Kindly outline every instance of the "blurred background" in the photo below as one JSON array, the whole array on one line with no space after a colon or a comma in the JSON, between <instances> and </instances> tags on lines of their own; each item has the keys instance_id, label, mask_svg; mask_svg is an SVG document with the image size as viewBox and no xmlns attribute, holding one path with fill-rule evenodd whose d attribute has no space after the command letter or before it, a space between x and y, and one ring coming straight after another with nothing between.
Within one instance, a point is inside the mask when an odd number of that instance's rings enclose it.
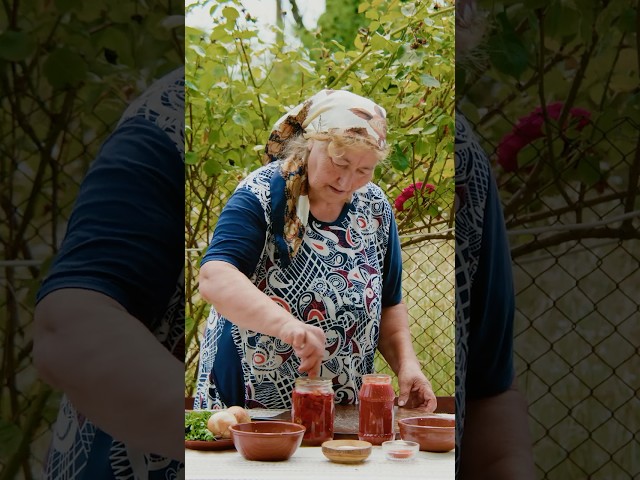
<instances>
[{"instance_id":1,"label":"blurred background","mask_svg":"<svg viewBox=\"0 0 640 480\"><path fill-rule=\"evenodd\" d=\"M166 0L148 0L144 2L116 2L101 0L92 2L35 0L31 2L4 2L0 8L0 185L0 289L0 332L2 356L0 367L0 479L41 478L41 465L52 434L49 429L57 414L60 395L38 380L31 358L32 335L31 331L35 294L64 235L68 218L81 181L102 142L112 130L128 104L154 81L184 63L184 5Z\"/></svg>"},{"instance_id":2,"label":"blurred background","mask_svg":"<svg viewBox=\"0 0 640 480\"><path fill-rule=\"evenodd\" d=\"M477 4L477 14L459 12L456 22L456 92L459 108L472 124L492 162L502 199L515 271L516 302L515 349L520 388L528 400L536 466L539 479L631 479L640 477L640 402L639 398L640 280L640 128L638 28L640 21L637 2L622 0L600 1L528 1L459 0L459 6Z\"/></svg>"}]
</instances>

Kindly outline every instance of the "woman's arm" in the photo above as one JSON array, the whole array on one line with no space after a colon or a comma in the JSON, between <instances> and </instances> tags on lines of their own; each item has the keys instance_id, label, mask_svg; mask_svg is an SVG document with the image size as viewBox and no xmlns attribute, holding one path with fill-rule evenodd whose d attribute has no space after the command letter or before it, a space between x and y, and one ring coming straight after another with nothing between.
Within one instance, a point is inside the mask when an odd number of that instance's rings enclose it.
<instances>
[{"instance_id":1,"label":"woman's arm","mask_svg":"<svg viewBox=\"0 0 640 480\"><path fill-rule=\"evenodd\" d=\"M460 467L461 478L501 480L527 480L535 478L532 451L528 430L528 421L527 404L524 397L517 389L515 381L507 391L490 397L475 399L467 399L464 434L462 440Z\"/></svg>"},{"instance_id":2,"label":"woman's arm","mask_svg":"<svg viewBox=\"0 0 640 480\"><path fill-rule=\"evenodd\" d=\"M397 405L412 408L422 408L432 413L435 409L437 402L430 383L424 374L414 351L408 321L408 313L405 304L402 302L393 306L383 307L382 312L378 349L398 377L400 391Z\"/></svg>"},{"instance_id":3,"label":"woman's arm","mask_svg":"<svg viewBox=\"0 0 640 480\"><path fill-rule=\"evenodd\" d=\"M242 328L276 337L293 346L295 354L301 359L300 372L308 372L310 376L318 376L325 351L325 336L322 329L300 321L261 291L241 272L234 266L227 262L212 260L203 264L200 270L199 289L202 296L206 301L213 305L217 312Z\"/></svg>"},{"instance_id":4,"label":"woman's arm","mask_svg":"<svg viewBox=\"0 0 640 480\"><path fill-rule=\"evenodd\" d=\"M48 293L36 306L34 322L34 363L39 373L47 383L64 391L78 411L116 439L144 452L149 452L180 460L184 459L184 420L182 411L184 403L184 365L169 352L139 320L129 315L121 305L107 295L89 290L66 288Z\"/></svg>"},{"instance_id":5,"label":"woman's arm","mask_svg":"<svg viewBox=\"0 0 640 480\"><path fill-rule=\"evenodd\" d=\"M38 293L38 302L34 312L34 363L44 380L64 392L78 411L112 437L140 451L168 456L180 460L184 459L184 420L182 412L184 401L184 364L150 332L154 320L163 314L173 294L184 262L184 165L174 144L161 129L143 118L132 118L121 124L105 142L82 183L63 243ZM184 326L170 325L177 332ZM181 315L175 315L183 325Z\"/></svg>"}]
</instances>

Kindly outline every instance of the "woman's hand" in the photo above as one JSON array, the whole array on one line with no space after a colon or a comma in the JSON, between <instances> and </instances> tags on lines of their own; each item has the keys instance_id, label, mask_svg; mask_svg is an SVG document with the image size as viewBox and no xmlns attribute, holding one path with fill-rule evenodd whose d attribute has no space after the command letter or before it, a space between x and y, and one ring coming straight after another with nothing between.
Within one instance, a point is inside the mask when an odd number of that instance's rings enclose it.
<instances>
[{"instance_id":1,"label":"woman's hand","mask_svg":"<svg viewBox=\"0 0 640 480\"><path fill-rule=\"evenodd\" d=\"M401 407L413 408L423 410L427 413L431 413L436 410L437 401L431 385L429 381L418 365L401 369L398 373L398 381L400 392L397 404Z\"/></svg>"},{"instance_id":2,"label":"woman's hand","mask_svg":"<svg viewBox=\"0 0 640 480\"><path fill-rule=\"evenodd\" d=\"M302 372L307 372L309 376L318 376L325 351L325 335L321 328L303 323L297 319L254 285L249 279L234 266L226 262L213 260L206 263L200 268L200 291L204 299L213 305L219 313L240 327L275 337L292 346L301 363L298 370Z\"/></svg>"},{"instance_id":3,"label":"woman's hand","mask_svg":"<svg viewBox=\"0 0 640 480\"><path fill-rule=\"evenodd\" d=\"M422 409L427 413L433 412L438 404L430 383L424 373L413 349L412 339L408 324L408 313L404 302L396 305L383 308L378 348L389 364L392 370L397 374L400 391L398 401L399 406Z\"/></svg>"},{"instance_id":4,"label":"woman's hand","mask_svg":"<svg viewBox=\"0 0 640 480\"><path fill-rule=\"evenodd\" d=\"M321 328L303 323L295 319L293 319L283 325L281 332L278 336L284 342L292 345L295 353L301 361L298 371L302 373L307 372L310 377L315 377L319 375L321 365L325 352L325 334Z\"/></svg>"}]
</instances>

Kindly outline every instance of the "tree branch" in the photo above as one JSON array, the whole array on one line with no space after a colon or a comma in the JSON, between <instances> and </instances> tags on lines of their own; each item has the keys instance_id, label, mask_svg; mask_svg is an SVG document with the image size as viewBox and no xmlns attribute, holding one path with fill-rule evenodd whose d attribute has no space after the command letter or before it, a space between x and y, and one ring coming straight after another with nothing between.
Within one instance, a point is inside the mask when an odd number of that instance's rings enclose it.
<instances>
[{"instance_id":1,"label":"tree branch","mask_svg":"<svg viewBox=\"0 0 640 480\"><path fill-rule=\"evenodd\" d=\"M623 227L615 228L606 227L590 229L586 231L582 230L575 230L568 232L564 232L550 236L541 240L535 240L526 244L515 247L511 249L511 255L512 259L523 256L538 250L544 249L564 243L572 241L581 241L590 238L613 238L621 240L640 239L640 231Z\"/></svg>"},{"instance_id":2,"label":"tree branch","mask_svg":"<svg viewBox=\"0 0 640 480\"><path fill-rule=\"evenodd\" d=\"M425 241L441 239L439 240L454 240L455 238L454 232L450 232L448 233L431 233L416 237L409 240L405 242L401 243L401 248L404 248L414 244L420 243Z\"/></svg>"},{"instance_id":3,"label":"tree branch","mask_svg":"<svg viewBox=\"0 0 640 480\"><path fill-rule=\"evenodd\" d=\"M299 29L306 30L306 28L304 25L302 17L300 14L298 6L295 0L290 0L291 11L294 19Z\"/></svg>"}]
</instances>

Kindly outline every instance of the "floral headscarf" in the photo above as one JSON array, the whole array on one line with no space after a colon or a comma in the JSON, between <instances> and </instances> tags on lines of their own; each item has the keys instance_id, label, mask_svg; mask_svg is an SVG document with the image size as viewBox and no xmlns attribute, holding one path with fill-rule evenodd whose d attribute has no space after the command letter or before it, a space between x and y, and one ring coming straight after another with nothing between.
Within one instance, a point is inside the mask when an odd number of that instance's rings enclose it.
<instances>
[{"instance_id":1,"label":"floral headscarf","mask_svg":"<svg viewBox=\"0 0 640 480\"><path fill-rule=\"evenodd\" d=\"M386 111L381 107L372 101L347 91L337 90L322 90L301 104L295 107L277 121L266 145L264 159L265 163L281 160L280 176L274 174L271 191L272 197L271 220L282 267L286 267L299 249L304 235L309 213L307 170L307 157L293 156L283 160L282 156L290 139L302 134L319 133L337 133L347 136L359 136L370 142L373 148L383 150L386 146Z\"/></svg>"}]
</instances>

